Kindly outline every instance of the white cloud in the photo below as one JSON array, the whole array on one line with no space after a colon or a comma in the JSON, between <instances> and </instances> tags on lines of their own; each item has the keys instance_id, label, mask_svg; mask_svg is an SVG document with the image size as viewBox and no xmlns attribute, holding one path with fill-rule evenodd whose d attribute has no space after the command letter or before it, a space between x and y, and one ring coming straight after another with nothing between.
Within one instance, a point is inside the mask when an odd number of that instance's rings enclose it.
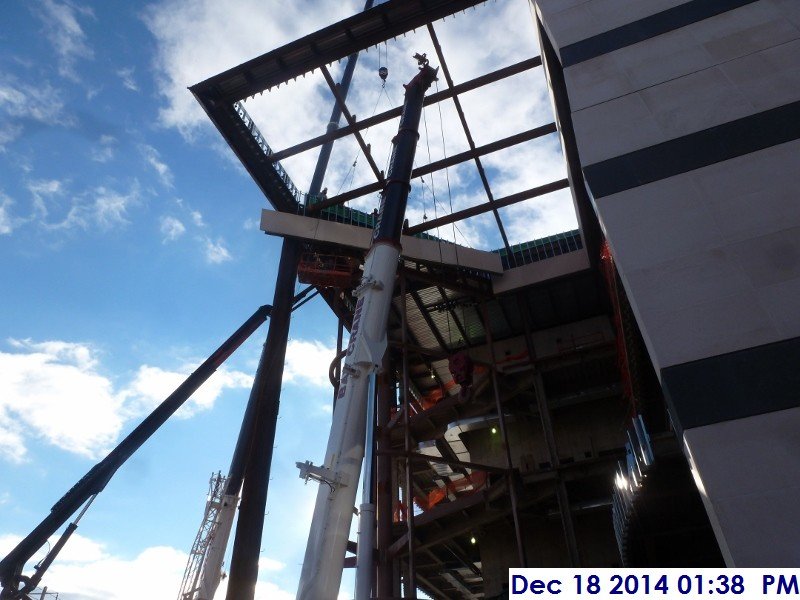
<instances>
[{"instance_id":1,"label":"white cloud","mask_svg":"<svg viewBox=\"0 0 800 600\"><path fill-rule=\"evenodd\" d=\"M115 225L123 224L127 223L125 216L129 207L138 197L138 190L133 190L128 194L122 194L103 187L97 187L95 191L93 204L90 205L89 214L89 218L102 228L108 229ZM83 223L82 226L87 227Z\"/></svg>"},{"instance_id":2,"label":"white cloud","mask_svg":"<svg viewBox=\"0 0 800 600\"><path fill-rule=\"evenodd\" d=\"M9 144L19 137L23 130L22 125L11 123L0 124L0 153L4 153L8 144Z\"/></svg>"},{"instance_id":3,"label":"white cloud","mask_svg":"<svg viewBox=\"0 0 800 600\"><path fill-rule=\"evenodd\" d=\"M141 598L151 598L155 600L173 599L183 573L187 559L187 553L168 546L157 546L145 548L131 560L111 554L102 543L87 538L75 533L71 538L58 558L48 570L44 583L61 597L79 600L137 600ZM19 538L8 536L0 536L0 545L11 545ZM52 537L51 546L56 541Z\"/></svg>"},{"instance_id":4,"label":"white cloud","mask_svg":"<svg viewBox=\"0 0 800 600\"><path fill-rule=\"evenodd\" d=\"M140 195L138 182L134 181L130 190L126 193L121 192L102 186L97 187L71 199L71 206L64 218L57 222L43 223L48 229L61 230L76 228L87 230L93 227L97 227L101 230L109 230L115 227L128 224L127 213L132 206L138 203Z\"/></svg>"},{"instance_id":5,"label":"white cloud","mask_svg":"<svg viewBox=\"0 0 800 600\"><path fill-rule=\"evenodd\" d=\"M150 411L170 394L193 371L194 365L187 365L175 372L143 364L127 385L118 386L102 372L97 350L89 344L59 341L8 340L13 352L0 352L0 434L0 456L12 462L23 462L26 457L26 442L33 437L70 452L92 458L102 456L116 441L126 423ZM179 416L187 418L201 411L211 409L224 390L250 388L253 377L239 371L223 369L217 371L193 396L179 412Z\"/></svg>"},{"instance_id":6,"label":"white cloud","mask_svg":"<svg viewBox=\"0 0 800 600\"><path fill-rule=\"evenodd\" d=\"M163 185L169 188L173 187L173 175L168 165L161 160L159 152L154 147L144 144L140 148L145 161L154 169Z\"/></svg>"},{"instance_id":7,"label":"white cloud","mask_svg":"<svg viewBox=\"0 0 800 600\"><path fill-rule=\"evenodd\" d=\"M23 124L27 121L33 121L51 126L73 127L76 122L73 117L65 113L61 90L55 88L46 81L38 82L34 85L18 81L14 76L0 72L0 114L4 114L10 119L0 125L0 151L4 152L7 146L20 136L25 128Z\"/></svg>"},{"instance_id":8,"label":"white cloud","mask_svg":"<svg viewBox=\"0 0 800 600\"><path fill-rule=\"evenodd\" d=\"M135 67L125 67L117 71L117 75L119 76L122 81L123 86L127 89L138 93L139 89L134 76Z\"/></svg>"},{"instance_id":9,"label":"white cloud","mask_svg":"<svg viewBox=\"0 0 800 600\"><path fill-rule=\"evenodd\" d=\"M203 244L206 261L211 264L218 264L232 260L232 256L224 244L224 240L220 237L215 241L207 237L203 239Z\"/></svg>"},{"instance_id":10,"label":"white cloud","mask_svg":"<svg viewBox=\"0 0 800 600\"><path fill-rule=\"evenodd\" d=\"M254 598L254 600L294 600L296 595L285 590L274 583L261 580L257 582ZM214 600L225 600L227 592L227 586L228 580L224 579L220 584L214 597Z\"/></svg>"},{"instance_id":11,"label":"white cloud","mask_svg":"<svg viewBox=\"0 0 800 600\"><path fill-rule=\"evenodd\" d=\"M0 193L0 235L6 235L11 233L15 227L15 221L12 216L10 210L13 200L1 192Z\"/></svg>"},{"instance_id":12,"label":"white cloud","mask_svg":"<svg viewBox=\"0 0 800 600\"><path fill-rule=\"evenodd\" d=\"M128 191L120 191L104 186L100 186L72 194L69 189L70 182L65 180L33 180L26 185L31 195L32 213L24 219L20 219L19 223L35 221L44 228L51 231L78 229L88 230L94 228L104 231L128 224L128 211L140 202L140 187L138 181L134 179Z\"/></svg>"},{"instance_id":13,"label":"white cloud","mask_svg":"<svg viewBox=\"0 0 800 600\"><path fill-rule=\"evenodd\" d=\"M37 343L26 340L12 340L13 353L0 352L0 371L4 374L0 381L0 430L5 432L0 438L0 454L15 462L23 460L26 453L24 439L32 435L70 452L95 458L104 452L117 437L123 425L121 401L115 395L111 381L96 370L95 350L88 345L56 341ZM92 418L86 419L88 413Z\"/></svg>"},{"instance_id":14,"label":"white cloud","mask_svg":"<svg viewBox=\"0 0 800 600\"><path fill-rule=\"evenodd\" d=\"M329 387L330 383L328 375L330 364L335 356L335 348L317 340L290 340L287 345L284 373L284 382L299 384L309 384L319 387Z\"/></svg>"},{"instance_id":15,"label":"white cloud","mask_svg":"<svg viewBox=\"0 0 800 600\"><path fill-rule=\"evenodd\" d=\"M207 117L186 88L215 74L230 68L278 46L357 12L363 7L355 0L326 4L326 10L309 10L304 3L282 3L279 10L265 5L261 0L243 0L232 5L224 4L214 0L168 0L149 8L145 18L146 24L156 39L157 49L155 64L159 92L166 101L158 116L163 125L176 128L189 137L200 127L208 124Z\"/></svg>"},{"instance_id":16,"label":"white cloud","mask_svg":"<svg viewBox=\"0 0 800 600\"><path fill-rule=\"evenodd\" d=\"M193 210L190 213L192 220L197 227L205 227L205 225L201 211Z\"/></svg>"},{"instance_id":17,"label":"white cloud","mask_svg":"<svg viewBox=\"0 0 800 600\"><path fill-rule=\"evenodd\" d=\"M278 571L283 570L286 566L286 564L278 560L267 557L260 557L258 565L259 567L259 571Z\"/></svg>"},{"instance_id":18,"label":"white cloud","mask_svg":"<svg viewBox=\"0 0 800 600\"><path fill-rule=\"evenodd\" d=\"M159 600L174 600L182 579L188 556L184 551L168 546L155 546L144 548L132 558L125 558L111 553L105 543L74 533L46 574L43 583L66 600ZM268 573L282 569L285 565L275 560L262 558L259 562L260 577L256 587L255 600L292 600L294 595L267 580ZM19 535L4 534L0 536L0 555L4 555L23 539ZM214 599L224 600L227 589L227 578L221 582ZM44 551L40 551L27 566L26 572L30 572L33 563L41 558ZM54 535L49 541L51 547L57 541Z\"/></svg>"},{"instance_id":19,"label":"white cloud","mask_svg":"<svg viewBox=\"0 0 800 600\"><path fill-rule=\"evenodd\" d=\"M93 161L101 163L106 163L113 159L115 152L115 145L117 141L113 136L107 135L101 135L98 141L98 145L92 148L91 151L90 156Z\"/></svg>"},{"instance_id":20,"label":"white cloud","mask_svg":"<svg viewBox=\"0 0 800 600\"><path fill-rule=\"evenodd\" d=\"M169 216L162 216L160 220L160 231L163 237L163 243L171 242L176 240L184 234L186 229L182 222L177 218Z\"/></svg>"},{"instance_id":21,"label":"white cloud","mask_svg":"<svg viewBox=\"0 0 800 600\"><path fill-rule=\"evenodd\" d=\"M65 185L61 180L36 180L29 183L27 187L33 198L34 212L40 217L46 217L49 212L47 205L51 197L56 196L62 193Z\"/></svg>"},{"instance_id":22,"label":"white cloud","mask_svg":"<svg viewBox=\"0 0 800 600\"><path fill-rule=\"evenodd\" d=\"M260 220L256 218L248 218L243 222L242 226L244 230L252 231L256 231L260 230Z\"/></svg>"},{"instance_id":23,"label":"white cloud","mask_svg":"<svg viewBox=\"0 0 800 600\"><path fill-rule=\"evenodd\" d=\"M59 60L59 75L75 81L79 80L75 71L75 64L78 59L91 59L95 55L87 43L85 34L79 21L79 16L86 17L94 17L93 13L90 8L81 6L73 2L65 3L60 3L53 0L41 0L37 12L43 23L46 37L54 47Z\"/></svg>"},{"instance_id":24,"label":"white cloud","mask_svg":"<svg viewBox=\"0 0 800 600\"><path fill-rule=\"evenodd\" d=\"M197 365L188 365L179 371L168 371L157 367L142 365L138 370L133 380L121 393L128 414L138 416L150 412L181 384ZM183 407L177 411L176 416L182 418L188 418L201 411L211 409L217 399L225 389L249 389L252 385L253 377L241 371L233 371L223 368L216 371L192 396Z\"/></svg>"}]
</instances>

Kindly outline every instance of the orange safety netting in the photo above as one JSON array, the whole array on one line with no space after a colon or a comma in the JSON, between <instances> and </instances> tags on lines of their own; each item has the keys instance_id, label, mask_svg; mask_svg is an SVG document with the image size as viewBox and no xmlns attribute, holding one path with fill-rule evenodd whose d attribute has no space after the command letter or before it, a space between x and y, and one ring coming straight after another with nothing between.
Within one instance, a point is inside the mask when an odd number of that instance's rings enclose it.
<instances>
[{"instance_id":1,"label":"orange safety netting","mask_svg":"<svg viewBox=\"0 0 800 600\"><path fill-rule=\"evenodd\" d=\"M423 510L429 510L435 506L451 494L465 496L475 493L485 487L487 479L487 472L476 470L462 478L453 481L449 481L442 487L435 488L424 497L414 496L414 503Z\"/></svg>"},{"instance_id":2,"label":"orange safety netting","mask_svg":"<svg viewBox=\"0 0 800 600\"><path fill-rule=\"evenodd\" d=\"M613 319L616 331L616 340L618 360L624 395L629 401L634 402L633 389L629 366L628 356L623 328L617 281L616 267L607 241L604 241L601 247L601 269L607 284L613 310Z\"/></svg>"}]
</instances>

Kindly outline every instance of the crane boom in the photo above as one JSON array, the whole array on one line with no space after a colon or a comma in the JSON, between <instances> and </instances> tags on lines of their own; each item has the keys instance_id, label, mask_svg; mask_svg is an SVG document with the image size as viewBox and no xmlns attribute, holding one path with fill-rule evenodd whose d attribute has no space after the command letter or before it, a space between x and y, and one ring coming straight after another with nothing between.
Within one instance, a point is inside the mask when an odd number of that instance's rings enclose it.
<instances>
[{"instance_id":1,"label":"crane boom","mask_svg":"<svg viewBox=\"0 0 800 600\"><path fill-rule=\"evenodd\" d=\"M296 600L333 600L338 596L344 559L364 452L366 424L366 408L370 375L380 367L387 345L386 330L400 251L400 238L410 186L410 178L417 142L424 95L436 77L437 70L429 66L425 55L416 55L421 70L406 86L404 106L397 134L394 139L386 186L383 190L378 218L364 266L364 277L353 294L358 298L331 427L324 465L315 466L309 462L298 463L301 478L317 480L322 484L319 488Z\"/></svg>"},{"instance_id":2,"label":"crane boom","mask_svg":"<svg viewBox=\"0 0 800 600\"><path fill-rule=\"evenodd\" d=\"M61 545L56 545L50 552L34 577L22 577L22 570L25 564L70 517L82 506L104 489L114 474L168 419L271 314L272 306L265 305L261 307L241 326L172 393L104 458L87 472L51 509L50 513L0 561L0 600L16 600L32 590L60 549ZM75 529L70 526L62 536L66 540Z\"/></svg>"}]
</instances>

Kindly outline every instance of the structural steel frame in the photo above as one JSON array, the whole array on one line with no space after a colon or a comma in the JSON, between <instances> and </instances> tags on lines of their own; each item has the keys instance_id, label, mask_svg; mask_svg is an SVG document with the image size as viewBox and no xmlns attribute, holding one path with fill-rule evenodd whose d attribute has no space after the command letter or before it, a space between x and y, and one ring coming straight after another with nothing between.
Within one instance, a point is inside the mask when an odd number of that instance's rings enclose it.
<instances>
[{"instance_id":1,"label":"structural steel frame","mask_svg":"<svg viewBox=\"0 0 800 600\"><path fill-rule=\"evenodd\" d=\"M403 233L416 235L491 211L511 267L516 266L515 252L507 237L499 209L571 187L582 193L580 168L568 118L568 103L560 74L549 74L557 115L567 115L567 122L547 123L480 146L476 145L458 96L542 66L553 60L552 49L547 57L534 56L460 83L454 83L433 22L484 3L480 0L391 0L297 40L194 85L190 89L275 210L312 216L383 189L385 176L375 162L361 132L370 127L401 116L400 105L357 122L327 66L354 53L424 26L431 38L447 87L425 97L425 107L452 99L469 149L413 169L412 178L422 177L470 161L475 164L486 199L481 204L408 226ZM478 469L497 474L502 480L485 491L450 502L448 510L466 510L505 493L511 504L500 513L512 518L519 564L527 564L519 512L532 501L518 498L516 470L512 460L499 385L492 322L487 301L513 330L505 304L492 298L488 282L480 275L450 268L403 263L399 271L399 295L389 317L396 339L390 339L382 382L378 386L376 452L377 557L375 593L381 598L400 597L400 575L405 560L406 597L414 597L417 584L440 597L446 596L433 581L416 572L416 560L421 551L438 561L431 548L462 529L442 530L422 541L416 539L413 506L407 506L406 533L393 540L392 507L396 491L403 487L408 500L416 494L412 463L437 462L457 470ZM452 339L446 339L428 312L434 308L417 293L430 287L438 291L440 304L468 348L483 342L491 348L488 384L499 419L505 462L504 468L457 460L446 442L441 459L413 452L415 427L432 416L426 416L415 396L424 391L412 382L412 355L432 375L434 388L445 385L433 365L444 360L455 350ZM319 69L347 123L343 127L273 152L250 122L236 111L240 101L312 73ZM369 164L374 182L311 204L303 200L281 166L280 161L352 135ZM494 195L481 157L560 132L567 161L567 177L499 198ZM578 564L577 544L562 472L568 466L559 464L546 397L534 391L553 466L551 476L542 480L549 484L561 510L565 538L572 562ZM329 290L319 290L339 319L337 346L341 353L343 328L350 325L347 304ZM422 345L408 326L409 308L419 313L439 349ZM454 308L461 298L472 298L480 333L470 332ZM598 231L588 198L580 197L578 211L581 233L588 227L592 243ZM523 322L516 328L530 346L533 325L528 315L530 297L515 293ZM449 548L459 563L476 573L476 568L462 550ZM392 450L392 433L401 434L403 451ZM394 389L399 389L399 410L391 416ZM544 368L546 363L529 354L532 369ZM442 412L456 405L451 395L440 404ZM552 288L546 288L553 305ZM481 519L497 519L494 513Z\"/></svg>"}]
</instances>

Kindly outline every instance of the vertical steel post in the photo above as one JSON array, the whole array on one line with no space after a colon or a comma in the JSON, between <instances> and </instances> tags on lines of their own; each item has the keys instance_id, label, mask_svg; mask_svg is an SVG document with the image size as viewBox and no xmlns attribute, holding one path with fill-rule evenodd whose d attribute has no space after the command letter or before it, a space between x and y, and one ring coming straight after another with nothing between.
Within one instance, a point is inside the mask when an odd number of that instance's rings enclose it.
<instances>
[{"instance_id":1,"label":"vertical steel post","mask_svg":"<svg viewBox=\"0 0 800 600\"><path fill-rule=\"evenodd\" d=\"M322 189L322 185L334 142L332 140L322 145L310 186L308 192L309 197L317 197ZM341 94L344 99L347 95L358 58L358 53L352 53L348 58L346 62L344 71L339 85ZM338 129L342 113L342 109L338 102L335 101L327 127L327 133L330 133ZM374 0L367 0L364 7L364 11L369 9L374 5Z\"/></svg>"},{"instance_id":2,"label":"vertical steel post","mask_svg":"<svg viewBox=\"0 0 800 600\"><path fill-rule=\"evenodd\" d=\"M534 393L551 464L557 475L556 488L556 495L559 507L565 539L569 554L571 566L580 566L580 559L577 541L566 486L559 471L560 461L549 408L544 391L543 381L540 373L536 372L535 376ZM531 366L535 369L535 361L536 355L527 309L522 303L520 296L517 296L517 306L523 322L527 350Z\"/></svg>"},{"instance_id":3,"label":"vertical steel post","mask_svg":"<svg viewBox=\"0 0 800 600\"><path fill-rule=\"evenodd\" d=\"M519 562L521 567L527 567L527 558L522 535L518 507L518 501L516 485L514 478L514 468L508 438L508 433L499 392L496 359L490 322L486 301L481 301L481 305L487 344L490 351L491 363L490 370L494 395L506 460L506 465L508 473L507 478L512 511Z\"/></svg>"},{"instance_id":4,"label":"vertical steel post","mask_svg":"<svg viewBox=\"0 0 800 600\"><path fill-rule=\"evenodd\" d=\"M342 319L338 317L336 355L338 362L334 372L335 381L332 401L332 405L335 409L336 398L338 395L342 372L342 360L341 356L343 348L343 342L344 324ZM334 303L337 304L341 302L338 293L334 297Z\"/></svg>"},{"instance_id":5,"label":"vertical steel post","mask_svg":"<svg viewBox=\"0 0 800 600\"><path fill-rule=\"evenodd\" d=\"M286 238L283 243L274 295L274 304L267 337L257 370L251 394L256 408L245 469L241 503L234 541L226 600L252 600L255 590L271 464L280 399L281 386L290 322L299 253L299 243Z\"/></svg>"},{"instance_id":6,"label":"vertical steel post","mask_svg":"<svg viewBox=\"0 0 800 600\"><path fill-rule=\"evenodd\" d=\"M392 561L386 554L392 539L393 507L392 480L392 458L381 451L390 450L391 440L385 428L389 424L391 408L395 405L394 392L394 368L389 351L384 358L382 370L378 377L377 420L378 433L377 440L378 453L376 463L377 476L376 493L378 565L377 571L376 594L377 598L387 598L393 596L393 572Z\"/></svg>"},{"instance_id":7,"label":"vertical steel post","mask_svg":"<svg viewBox=\"0 0 800 600\"><path fill-rule=\"evenodd\" d=\"M405 276L401 271L400 277L401 309L402 370L402 384L404 419L405 478L406 496L406 520L408 531L408 576L406 581L405 598L416 598L416 581L414 547L414 537L415 533L414 522L413 491L410 454L411 450L409 381L408 370L407 341L407 313L406 280Z\"/></svg>"}]
</instances>

